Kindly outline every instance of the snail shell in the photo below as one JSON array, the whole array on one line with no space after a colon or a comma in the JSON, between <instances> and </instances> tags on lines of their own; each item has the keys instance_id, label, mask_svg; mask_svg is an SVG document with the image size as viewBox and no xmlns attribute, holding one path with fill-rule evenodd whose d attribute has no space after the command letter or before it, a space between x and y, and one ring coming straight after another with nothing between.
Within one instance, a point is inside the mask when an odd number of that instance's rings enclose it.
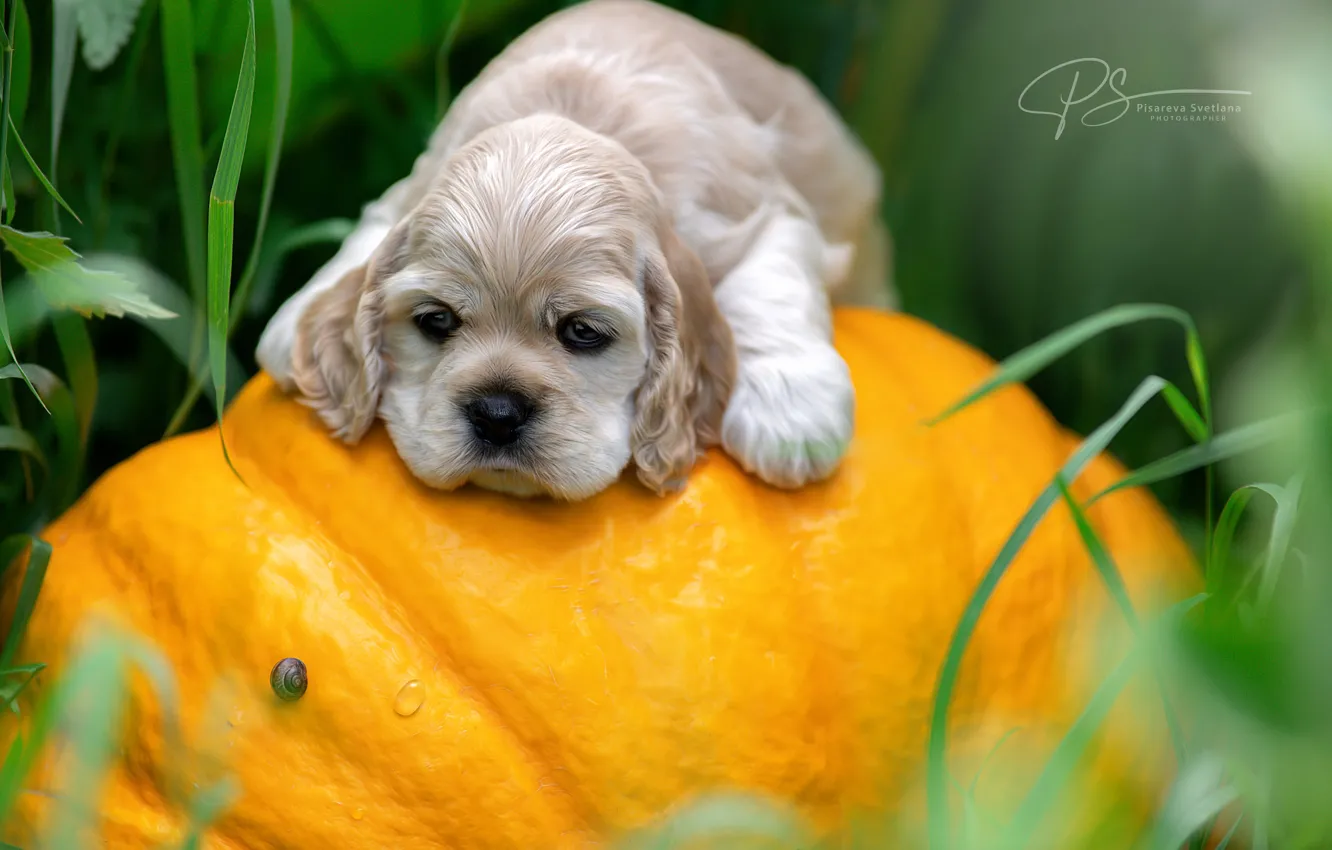
<instances>
[{"instance_id":1,"label":"snail shell","mask_svg":"<svg viewBox=\"0 0 1332 850\"><path fill-rule=\"evenodd\" d=\"M285 701L292 701L300 699L306 692L308 685L308 679L306 667L303 662L296 658L289 657L281 660L274 667L270 675L270 683L273 691L281 699Z\"/></svg>"}]
</instances>

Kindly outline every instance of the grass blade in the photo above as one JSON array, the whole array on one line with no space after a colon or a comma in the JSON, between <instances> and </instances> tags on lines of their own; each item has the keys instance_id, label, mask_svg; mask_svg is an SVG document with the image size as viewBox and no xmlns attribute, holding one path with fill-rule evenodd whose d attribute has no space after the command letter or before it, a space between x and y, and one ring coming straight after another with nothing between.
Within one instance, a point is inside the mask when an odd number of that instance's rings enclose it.
<instances>
[{"instance_id":1,"label":"grass blade","mask_svg":"<svg viewBox=\"0 0 1332 850\"><path fill-rule=\"evenodd\" d=\"M1146 465L1132 472L1119 481L1092 496L1087 502L1088 506L1118 490L1142 486L1178 476L1184 473L1219 462L1278 440L1286 434L1288 428L1302 418L1301 414L1286 414L1243 426L1217 436L1205 443L1189 447Z\"/></svg>"},{"instance_id":2,"label":"grass blade","mask_svg":"<svg viewBox=\"0 0 1332 850\"><path fill-rule=\"evenodd\" d=\"M84 319L75 313L59 312L53 316L53 325L58 345L65 363L68 383L73 396L78 423L80 454L86 451L98 395L98 378L93 344Z\"/></svg>"},{"instance_id":3,"label":"grass blade","mask_svg":"<svg viewBox=\"0 0 1332 850\"><path fill-rule=\"evenodd\" d=\"M57 435L57 451L50 463L51 476L48 487L44 489L44 501L49 504L49 512L57 513L71 503L77 491L80 455L78 426L74 403L68 388L52 373L40 365L11 363L0 369L0 380L19 378L30 379L36 395L49 412Z\"/></svg>"},{"instance_id":4,"label":"grass blade","mask_svg":"<svg viewBox=\"0 0 1332 850\"><path fill-rule=\"evenodd\" d=\"M1210 424L1212 420L1211 398L1208 371L1200 338L1190 323L1189 331L1186 341L1186 357L1192 378L1199 395L1202 419Z\"/></svg>"},{"instance_id":5,"label":"grass blade","mask_svg":"<svg viewBox=\"0 0 1332 850\"><path fill-rule=\"evenodd\" d=\"M17 398L12 385L6 381L0 381L0 418L6 423L14 427L22 428L22 419L17 402ZM30 503L35 497L35 492L31 464L27 456L20 456L20 470L23 477L22 499ZM0 536L12 530L0 522ZM20 377L16 369L13 377Z\"/></svg>"},{"instance_id":6,"label":"grass blade","mask_svg":"<svg viewBox=\"0 0 1332 850\"><path fill-rule=\"evenodd\" d=\"M813 848L807 827L795 813L756 795L726 793L712 795L682 809L661 824L631 838L624 844L625 850L666 850L670 848L690 846L727 846L731 844L799 848Z\"/></svg>"},{"instance_id":7,"label":"grass blade","mask_svg":"<svg viewBox=\"0 0 1332 850\"><path fill-rule=\"evenodd\" d=\"M271 0L274 22L276 67L273 117L265 165L265 169L255 238L236 293L236 317L229 327L229 333L234 332L236 321L244 313L252 285L260 263L265 234L281 156L289 105L292 80L292 17L290 0Z\"/></svg>"},{"instance_id":8,"label":"grass blade","mask_svg":"<svg viewBox=\"0 0 1332 850\"><path fill-rule=\"evenodd\" d=\"M290 0L271 0L276 41L276 64L273 120L266 160L259 213L255 237L250 254L235 291L235 311L228 308L227 335L233 334L245 312L253 285L260 266L268 220L282 149L290 98L292 71L292 21ZM177 432L196 403L203 388L203 380L199 378L191 382L166 431L167 437ZM210 246L212 237L213 215L210 205ZM210 324L215 320L210 312Z\"/></svg>"},{"instance_id":9,"label":"grass blade","mask_svg":"<svg viewBox=\"0 0 1332 850\"><path fill-rule=\"evenodd\" d=\"M241 789L234 779L228 777L196 793L191 801L189 809L189 829L181 845L181 850L198 850L202 845L204 831L228 808L241 796Z\"/></svg>"},{"instance_id":10,"label":"grass blade","mask_svg":"<svg viewBox=\"0 0 1332 850\"><path fill-rule=\"evenodd\" d=\"M1087 465L1104 450L1124 426L1148 401L1159 393L1166 382L1159 377L1151 376L1143 381L1115 415L1086 438L1032 504L1002 547L970 598L949 643L936 685L928 742L927 783L930 847L941 850L950 846L948 835L948 808L945 758L947 742L947 716L964 655L984 609L1003 576L1038 524L1058 497L1058 480L1075 481Z\"/></svg>"},{"instance_id":11,"label":"grass blade","mask_svg":"<svg viewBox=\"0 0 1332 850\"><path fill-rule=\"evenodd\" d=\"M33 535L12 535L0 545L0 563L6 568L26 546L28 553L27 563L10 627L0 654L0 668L7 668L11 666L36 604L44 580L52 549L49 543Z\"/></svg>"},{"instance_id":12,"label":"grass blade","mask_svg":"<svg viewBox=\"0 0 1332 850\"><path fill-rule=\"evenodd\" d=\"M1220 842L1216 845L1215 850L1227 850L1240 825L1244 819L1242 811L1236 818L1234 822L1224 836Z\"/></svg>"},{"instance_id":13,"label":"grass blade","mask_svg":"<svg viewBox=\"0 0 1332 850\"><path fill-rule=\"evenodd\" d=\"M194 308L188 296L180 286L139 258L126 255L101 255L89 257L85 264L90 268L109 271L134 283L137 289L147 294L151 301L174 314L175 318L165 320L151 319L135 316L142 326L160 339L186 369L191 369L194 378L211 402L214 398L212 385L208 378L208 364L197 360L191 366L192 327L187 317L192 315ZM244 366L229 346L226 353L229 374L243 374Z\"/></svg>"},{"instance_id":14,"label":"grass blade","mask_svg":"<svg viewBox=\"0 0 1332 850\"><path fill-rule=\"evenodd\" d=\"M0 109L5 114L0 122L0 172L8 172L8 157L7 146L10 126L9 115L12 101L13 71L13 50L5 48L0 66L0 73L3 77L3 86L0 86ZM18 360L9 330L7 313L4 307L3 286L0 282L0 334L4 340L10 359L17 364ZM6 39L15 31L14 0L6 0L4 7L3 31ZM39 395L25 371L19 366L19 371L28 387L35 397ZM0 186L0 201L7 197Z\"/></svg>"},{"instance_id":15,"label":"grass blade","mask_svg":"<svg viewBox=\"0 0 1332 850\"><path fill-rule=\"evenodd\" d=\"M249 13L248 28L238 81L210 197L208 223L208 291L209 353L218 423L222 423L226 393L226 353L229 325L229 307L233 245L234 205L250 122L256 69L255 46L255 12L253 0L247 3ZM219 427L224 455L231 464L222 431Z\"/></svg>"},{"instance_id":16,"label":"grass blade","mask_svg":"<svg viewBox=\"0 0 1332 850\"><path fill-rule=\"evenodd\" d=\"M451 104L453 93L448 62L459 31L464 20L467 8L467 0L460 0L448 24L436 55L436 121L442 120Z\"/></svg>"},{"instance_id":17,"label":"grass blade","mask_svg":"<svg viewBox=\"0 0 1332 850\"><path fill-rule=\"evenodd\" d=\"M1126 325L1148 320L1168 319L1184 327L1190 340L1196 337L1193 321L1187 313L1175 307L1152 304L1132 304L1110 308L1058 331L1008 357L999 364L996 373L963 398L927 422L933 426L1005 386L1027 380L1084 343L1109 330Z\"/></svg>"},{"instance_id":18,"label":"grass blade","mask_svg":"<svg viewBox=\"0 0 1332 850\"><path fill-rule=\"evenodd\" d=\"M6 754L3 764L0 764L0 814L7 814L10 809L8 802L16 797L26 775L25 753L29 750L21 734L17 734L12 741ZM10 845L2 845L6 850Z\"/></svg>"},{"instance_id":19,"label":"grass blade","mask_svg":"<svg viewBox=\"0 0 1332 850\"><path fill-rule=\"evenodd\" d=\"M187 283L194 307L190 364L197 362L204 341L207 276L206 266L204 217L207 206L204 190L204 164L194 43L194 26L191 0L161 0L160 9L168 115L176 185L186 257Z\"/></svg>"},{"instance_id":20,"label":"grass blade","mask_svg":"<svg viewBox=\"0 0 1332 850\"><path fill-rule=\"evenodd\" d=\"M45 412L50 412L26 371L19 363L13 344L9 328L9 322L4 300L3 287L0 285L0 334L3 338L9 357L18 377L22 379L34 397L38 399Z\"/></svg>"},{"instance_id":21,"label":"grass blade","mask_svg":"<svg viewBox=\"0 0 1332 850\"><path fill-rule=\"evenodd\" d=\"M51 74L50 179L56 182L58 171L58 157L68 92L73 72L77 42L77 23L76 19L77 5L73 0L53 0L52 70ZM59 216L53 200L52 212L58 226Z\"/></svg>"},{"instance_id":22,"label":"grass blade","mask_svg":"<svg viewBox=\"0 0 1332 850\"><path fill-rule=\"evenodd\" d=\"M1140 624L1121 573L1103 542L1089 520L1083 508L1079 505L1063 479L1057 477L1056 481L1065 504L1069 510L1084 546L1111 596L1116 602L1130 627L1137 633L1140 628ZM1183 763L1186 756L1186 751L1184 734L1171 700L1167 681L1160 668L1153 664L1153 672L1156 677L1164 714L1174 751L1179 763Z\"/></svg>"},{"instance_id":23,"label":"grass blade","mask_svg":"<svg viewBox=\"0 0 1332 850\"><path fill-rule=\"evenodd\" d=\"M14 65L12 70L13 78L11 85L12 105L8 113L15 126L22 126L26 111L31 86L32 48L30 20L23 0L17 0L15 8L14 36L13 41L15 45Z\"/></svg>"},{"instance_id":24,"label":"grass blade","mask_svg":"<svg viewBox=\"0 0 1332 850\"><path fill-rule=\"evenodd\" d=\"M0 426L0 452L7 451L21 452L33 458L43 467L47 466L46 458L35 438L22 428L11 426Z\"/></svg>"},{"instance_id":25,"label":"grass blade","mask_svg":"<svg viewBox=\"0 0 1332 850\"><path fill-rule=\"evenodd\" d=\"M23 142L13 117L7 116L14 140L37 180L47 193L77 221L82 225L82 221L47 178L33 158Z\"/></svg>"},{"instance_id":26,"label":"grass blade","mask_svg":"<svg viewBox=\"0 0 1332 850\"><path fill-rule=\"evenodd\" d=\"M1243 514L1257 489L1252 485L1246 485L1233 492L1224 506L1216 526L1206 566L1205 576L1208 593L1214 596L1219 592L1223 573L1229 568L1230 552L1234 537Z\"/></svg>"},{"instance_id":27,"label":"grass blade","mask_svg":"<svg viewBox=\"0 0 1332 850\"><path fill-rule=\"evenodd\" d=\"M314 222L289 229L270 242L258 266L250 296L243 307L251 315L258 315L265 312L271 300L280 268L287 255L300 248L322 243L342 243L355 229L355 221L343 218L333 218Z\"/></svg>"},{"instance_id":28,"label":"grass blade","mask_svg":"<svg viewBox=\"0 0 1332 850\"><path fill-rule=\"evenodd\" d=\"M1167 386L1163 388L1163 397L1182 426L1193 440L1198 443L1206 442L1210 436L1210 427L1184 395L1174 384L1168 382Z\"/></svg>"},{"instance_id":29,"label":"grass blade","mask_svg":"<svg viewBox=\"0 0 1332 850\"><path fill-rule=\"evenodd\" d=\"M1070 727L1046 762L1039 776L1021 803L1008 828L1008 840L1004 842L1003 847L1022 848L1032 846L1031 839L1041 820L1072 780L1075 768L1120 695L1142 662L1141 651L1130 653L1100 685L1083 711Z\"/></svg>"},{"instance_id":30,"label":"grass blade","mask_svg":"<svg viewBox=\"0 0 1332 850\"><path fill-rule=\"evenodd\" d=\"M39 673L47 666L41 663L22 665L0 671L0 678L4 683L0 685L0 702L8 706L12 713L18 713L18 708L14 701Z\"/></svg>"},{"instance_id":31,"label":"grass blade","mask_svg":"<svg viewBox=\"0 0 1332 850\"><path fill-rule=\"evenodd\" d=\"M39 847L82 847L80 838L93 830L98 811L97 796L117 751L118 735L126 711L128 692L128 666L119 641L104 636L87 641L88 647L67 670L57 704L60 708L58 728L69 737L62 742L74 763L58 795L47 825L48 833Z\"/></svg>"},{"instance_id":32,"label":"grass blade","mask_svg":"<svg viewBox=\"0 0 1332 850\"><path fill-rule=\"evenodd\" d=\"M1077 502L1062 476L1057 476L1056 481L1061 497L1069 510L1084 546L1088 552L1109 593L1119 607L1129 625L1136 629L1138 625L1138 619L1121 574L1097 533L1088 519L1084 510Z\"/></svg>"},{"instance_id":33,"label":"grass blade","mask_svg":"<svg viewBox=\"0 0 1332 850\"><path fill-rule=\"evenodd\" d=\"M1256 489L1266 493L1274 500L1276 507L1266 553L1261 571L1256 603L1259 609L1265 608L1271 601L1281 569L1285 563L1290 541L1298 515L1298 511L1303 485L1303 475L1296 475L1284 488L1271 485L1251 485Z\"/></svg>"},{"instance_id":34,"label":"grass blade","mask_svg":"<svg viewBox=\"0 0 1332 850\"><path fill-rule=\"evenodd\" d=\"M1224 784L1224 766L1216 755L1207 754L1187 767L1176 782L1158 816L1152 848L1156 850L1177 850L1192 836L1212 822L1229 805L1239 796L1236 790Z\"/></svg>"}]
</instances>

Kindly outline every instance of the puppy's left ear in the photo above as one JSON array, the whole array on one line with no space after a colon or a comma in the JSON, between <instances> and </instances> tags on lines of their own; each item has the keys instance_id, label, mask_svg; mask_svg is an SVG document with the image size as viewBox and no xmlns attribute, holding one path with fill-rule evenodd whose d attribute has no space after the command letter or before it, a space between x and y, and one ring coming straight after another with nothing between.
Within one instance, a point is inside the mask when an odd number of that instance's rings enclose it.
<instances>
[{"instance_id":1,"label":"puppy's left ear","mask_svg":"<svg viewBox=\"0 0 1332 850\"><path fill-rule=\"evenodd\" d=\"M651 350L647 376L636 397L636 415L631 434L632 453L641 482L659 494L680 488L703 449L720 441L722 419L736 375L736 354L731 330L718 308L706 269L696 254L667 225L658 232L659 252L648 257L644 277L648 337Z\"/></svg>"},{"instance_id":2,"label":"puppy's left ear","mask_svg":"<svg viewBox=\"0 0 1332 850\"><path fill-rule=\"evenodd\" d=\"M383 312L382 281L404 263L408 223L403 221L388 234L366 264L348 271L335 285L315 297L298 320L292 352L292 379L302 402L314 409L336 437L354 445L372 426L378 409L380 392L388 367L381 354Z\"/></svg>"}]
</instances>

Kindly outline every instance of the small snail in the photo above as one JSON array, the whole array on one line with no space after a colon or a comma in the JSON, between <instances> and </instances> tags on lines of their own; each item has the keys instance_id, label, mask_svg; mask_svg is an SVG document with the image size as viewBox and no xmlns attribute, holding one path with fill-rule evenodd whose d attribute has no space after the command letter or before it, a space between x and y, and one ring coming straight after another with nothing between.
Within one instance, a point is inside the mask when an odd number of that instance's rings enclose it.
<instances>
[{"instance_id":1,"label":"small snail","mask_svg":"<svg viewBox=\"0 0 1332 850\"><path fill-rule=\"evenodd\" d=\"M308 679L306 667L302 661L292 656L281 660L274 667L270 675L270 684L275 694L284 701L294 701L300 699L306 692L308 685Z\"/></svg>"}]
</instances>

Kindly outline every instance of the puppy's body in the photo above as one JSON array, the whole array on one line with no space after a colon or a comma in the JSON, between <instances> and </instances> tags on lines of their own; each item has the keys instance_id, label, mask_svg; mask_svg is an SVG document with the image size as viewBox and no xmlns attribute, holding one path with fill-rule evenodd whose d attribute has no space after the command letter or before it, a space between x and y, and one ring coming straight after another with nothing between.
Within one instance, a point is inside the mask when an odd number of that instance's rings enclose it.
<instances>
[{"instance_id":1,"label":"puppy's body","mask_svg":"<svg viewBox=\"0 0 1332 850\"><path fill-rule=\"evenodd\" d=\"M447 488L468 481L512 492L582 498L608 485L632 459L645 483L660 491L678 483L703 445L718 441L749 470L775 485L797 486L833 471L851 435L852 392L845 366L831 345L829 292L846 301L888 306L885 234L877 217L879 176L872 161L806 80L738 39L645 0L592 0L551 16L508 47L458 97L410 174L370 205L338 254L276 316L259 344L259 362L283 387L302 394L344 438L357 439L378 412L408 465L428 483ZM501 452L478 449L459 398L496 388L512 388L537 415L522 415L523 443ZM605 326L614 343L591 357L556 342L560 317L582 311ZM434 349L413 324L413 312L425 301L446 305L463 319Z\"/></svg>"}]
</instances>

